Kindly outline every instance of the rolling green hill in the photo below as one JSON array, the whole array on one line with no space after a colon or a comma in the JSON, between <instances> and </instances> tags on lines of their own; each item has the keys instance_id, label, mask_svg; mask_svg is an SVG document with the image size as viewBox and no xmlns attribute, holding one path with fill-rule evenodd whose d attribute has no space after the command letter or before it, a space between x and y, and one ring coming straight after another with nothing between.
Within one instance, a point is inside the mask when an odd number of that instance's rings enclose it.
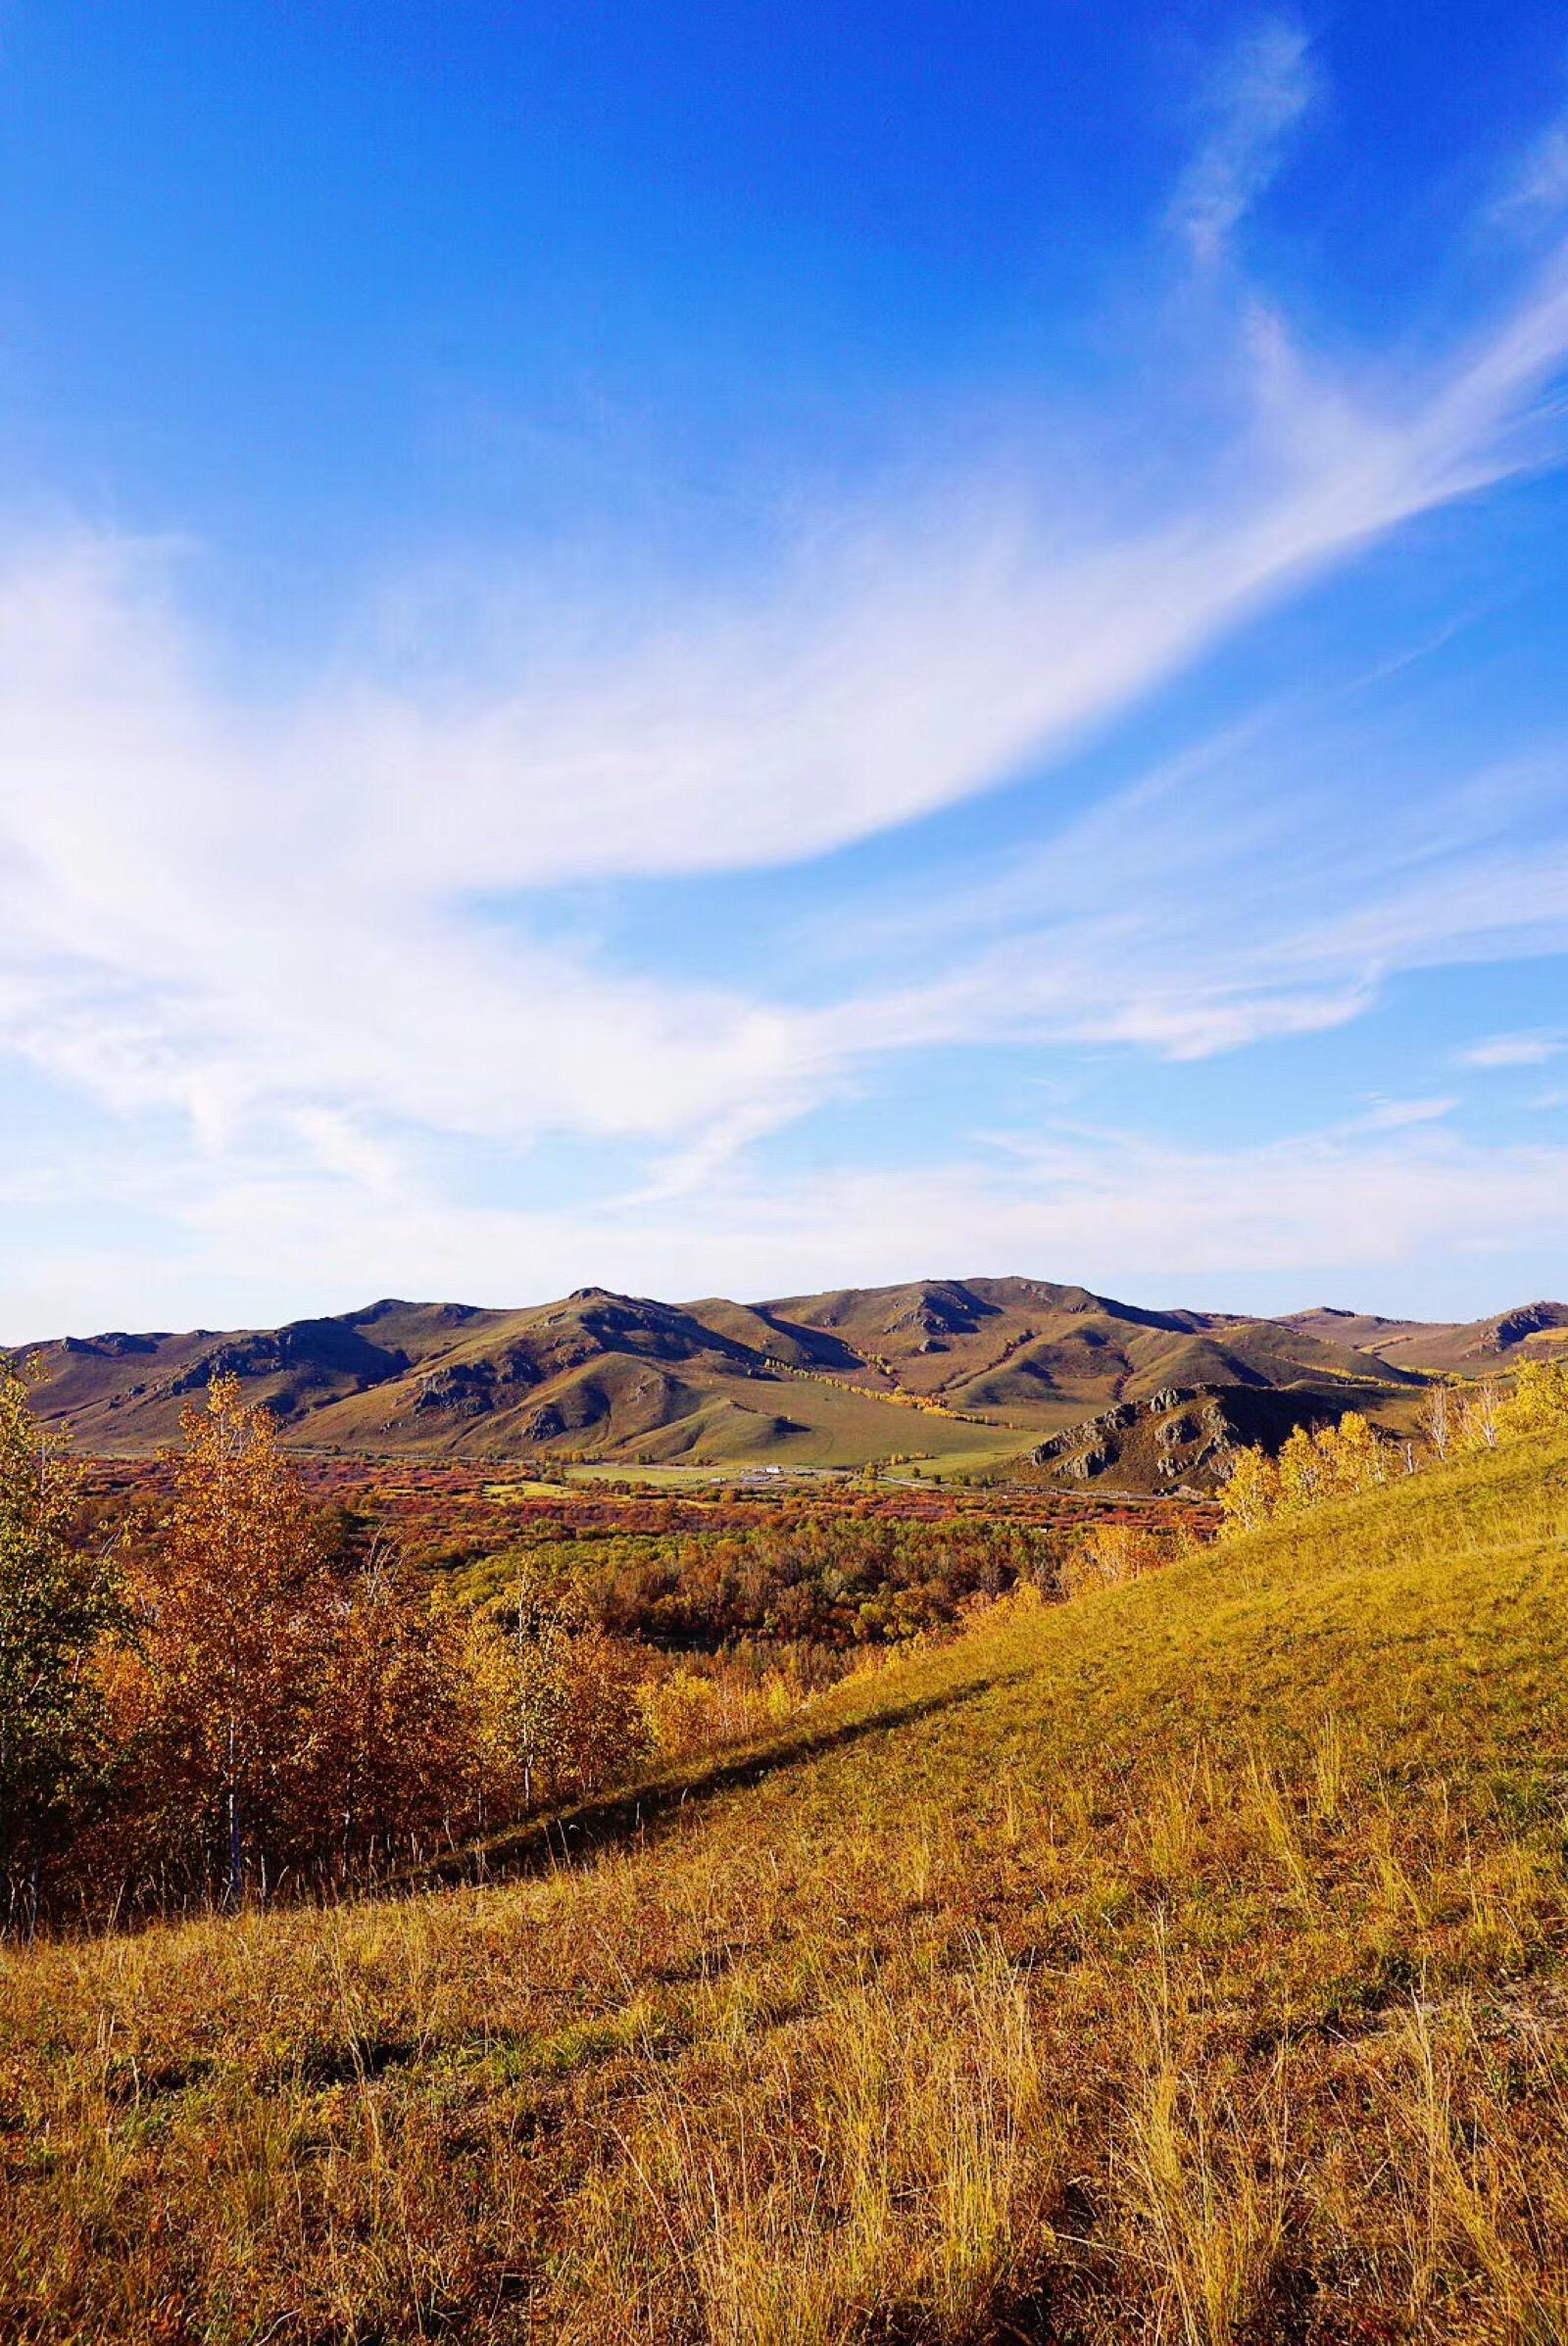
<instances>
[{"instance_id":1,"label":"rolling green hill","mask_svg":"<svg viewBox=\"0 0 1568 2346\"><path fill-rule=\"evenodd\" d=\"M514 1310L384 1300L362 1310L256 1331L103 1335L18 1347L33 1364L38 1406L49 1417L69 1417L88 1448L134 1453L172 1440L182 1406L220 1370L233 1373L280 1417L294 1442L319 1449L485 1457L568 1453L630 1463L854 1465L905 1454L936 1461L1016 1455L1105 1408L1202 1390L1295 1392L1304 1412L1355 1405L1399 1423L1402 1397L1419 1391L1419 1370L1401 1331L1399 1357L1367 1349L1363 1320L1333 1342L1334 1314L1265 1322L1210 1312L1145 1310L1073 1287L1016 1278L978 1278L822 1294L749 1305L715 1297L677 1305L587 1288L554 1303ZM1530 1315L1517 1313L1486 1325L1506 1332Z\"/></svg>"},{"instance_id":2,"label":"rolling green hill","mask_svg":"<svg viewBox=\"0 0 1568 2346\"><path fill-rule=\"evenodd\" d=\"M844 2346L873 2340L1260 2346L1266 2341L1551 2341L1568 2326L1568 1444L1489 1452L1052 1609L1010 1603L959 1640L845 1684L769 1738L662 1775L489 1852L490 1882L327 1911L258 1914L7 1954L0 1979L0 2330L15 2340L329 2340L452 2335L491 2346L543 2338L589 2346Z\"/></svg>"}]
</instances>

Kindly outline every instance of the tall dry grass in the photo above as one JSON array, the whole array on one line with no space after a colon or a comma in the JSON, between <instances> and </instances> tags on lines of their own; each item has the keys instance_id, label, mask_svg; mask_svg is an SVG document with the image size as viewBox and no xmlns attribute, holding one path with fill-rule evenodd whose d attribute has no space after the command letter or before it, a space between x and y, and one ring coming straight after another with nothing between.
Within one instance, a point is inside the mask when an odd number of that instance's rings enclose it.
<instances>
[{"instance_id":1,"label":"tall dry grass","mask_svg":"<svg viewBox=\"0 0 1568 2346\"><path fill-rule=\"evenodd\" d=\"M1568 2335L1568 1456L1498 1452L1056 1608L1009 1607L964 1640L854 1681L744 1753L704 1758L650 1789L643 1817L606 1814L619 1835L519 1879L329 1910L218 1919L113 1939L0 1952L0 2337L28 2341L571 2340L586 2346L734 2346L777 2340L1199 2342L1544 2341Z\"/></svg>"}]
</instances>

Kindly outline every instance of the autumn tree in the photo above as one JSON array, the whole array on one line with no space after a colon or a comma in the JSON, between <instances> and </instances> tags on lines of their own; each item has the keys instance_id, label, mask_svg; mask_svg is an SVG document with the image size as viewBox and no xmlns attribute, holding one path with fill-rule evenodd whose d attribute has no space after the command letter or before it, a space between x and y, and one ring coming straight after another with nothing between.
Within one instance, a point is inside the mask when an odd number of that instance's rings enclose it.
<instances>
[{"instance_id":1,"label":"autumn tree","mask_svg":"<svg viewBox=\"0 0 1568 2346\"><path fill-rule=\"evenodd\" d=\"M237 1379L221 1376L183 1417L184 1450L172 1460L173 1504L138 1573L139 1640L114 1679L117 1706L137 1763L138 1823L155 1861L185 1866L235 1905L252 1885L267 1892L287 1870L316 1880L361 1875L425 1836L466 1829L471 1820L476 1718L463 1620L433 1605L428 1588L368 1523L313 1504L265 1407L246 1406Z\"/></svg>"},{"instance_id":2,"label":"autumn tree","mask_svg":"<svg viewBox=\"0 0 1568 2346\"><path fill-rule=\"evenodd\" d=\"M471 1725L463 1622L455 1611L434 1607L428 1590L384 1538L339 1559L328 1556L332 1582L323 1596L327 1637L321 1656L319 1694L309 1748L302 1756L300 1791L316 1858L345 1876L366 1873L400 1848L467 1825L471 1779Z\"/></svg>"},{"instance_id":3,"label":"autumn tree","mask_svg":"<svg viewBox=\"0 0 1568 2346\"><path fill-rule=\"evenodd\" d=\"M565 1706L562 1734L562 1767L571 1788L583 1794L597 1790L632 1766L647 1751L650 1739L646 1715L640 1696L646 1662L637 1650L591 1622L569 1639L564 1658Z\"/></svg>"},{"instance_id":4,"label":"autumn tree","mask_svg":"<svg viewBox=\"0 0 1568 2346\"><path fill-rule=\"evenodd\" d=\"M23 1381L9 1366L0 1366L0 1869L11 1913L24 1901L30 1917L36 1910L41 1868L63 1846L84 1792L104 1758L102 1698L93 1654L117 1608L116 1573L110 1555L93 1551L72 1538L78 1487L63 1442L40 1427L31 1413Z\"/></svg>"},{"instance_id":5,"label":"autumn tree","mask_svg":"<svg viewBox=\"0 0 1568 2346\"><path fill-rule=\"evenodd\" d=\"M1323 1496L1328 1497L1351 1497L1382 1485L1398 1470L1399 1446L1382 1438L1360 1411L1348 1411L1333 1426L1319 1429L1316 1441L1323 1466Z\"/></svg>"},{"instance_id":6,"label":"autumn tree","mask_svg":"<svg viewBox=\"0 0 1568 2346\"><path fill-rule=\"evenodd\" d=\"M1387 1481L1398 1450L1379 1436L1362 1414L1349 1410L1336 1423L1295 1428L1275 1458L1258 1447L1238 1451L1220 1496L1227 1524L1239 1530L1251 1530L1277 1517L1297 1516L1330 1500L1356 1495Z\"/></svg>"},{"instance_id":7,"label":"autumn tree","mask_svg":"<svg viewBox=\"0 0 1568 2346\"><path fill-rule=\"evenodd\" d=\"M1335 1424L1296 1428L1280 1451L1278 1461L1280 1484L1277 1512L1287 1515L1300 1513L1329 1500L1355 1495L1387 1480L1386 1447L1363 1415L1349 1410Z\"/></svg>"},{"instance_id":8,"label":"autumn tree","mask_svg":"<svg viewBox=\"0 0 1568 2346\"><path fill-rule=\"evenodd\" d=\"M308 1791L332 1623L320 1523L279 1448L271 1413L245 1405L238 1379L221 1375L182 1417L183 1450L172 1462L174 1503L138 1582L142 1685L122 1695L138 1722L148 1799L163 1809L164 1839L191 1843L197 1864L235 1905L252 1878L264 1888L290 1852L293 1826Z\"/></svg>"},{"instance_id":9,"label":"autumn tree","mask_svg":"<svg viewBox=\"0 0 1568 2346\"><path fill-rule=\"evenodd\" d=\"M1264 1449L1256 1445L1240 1448L1233 1456L1229 1473L1219 1492L1226 1527L1248 1533L1267 1523L1278 1509L1280 1498L1280 1470L1274 1458Z\"/></svg>"},{"instance_id":10,"label":"autumn tree","mask_svg":"<svg viewBox=\"0 0 1568 2346\"><path fill-rule=\"evenodd\" d=\"M1453 1448L1457 1430L1457 1418L1451 1391L1446 1382L1440 1380L1431 1386L1424 1399L1421 1412L1422 1424L1432 1450L1440 1461L1446 1461Z\"/></svg>"},{"instance_id":11,"label":"autumn tree","mask_svg":"<svg viewBox=\"0 0 1568 2346\"><path fill-rule=\"evenodd\" d=\"M1147 1526L1119 1517L1093 1526L1061 1566L1059 1577L1062 1593L1068 1597L1119 1585L1164 1567L1173 1559L1173 1542Z\"/></svg>"},{"instance_id":12,"label":"autumn tree","mask_svg":"<svg viewBox=\"0 0 1568 2346\"><path fill-rule=\"evenodd\" d=\"M662 1757L688 1754L714 1740L714 1722L718 1707L718 1688L713 1675L682 1664L661 1677L651 1679L642 1686L642 1707L653 1748Z\"/></svg>"},{"instance_id":13,"label":"autumn tree","mask_svg":"<svg viewBox=\"0 0 1568 2346\"><path fill-rule=\"evenodd\" d=\"M580 1593L524 1565L509 1593L504 1612L475 1619L469 1662L479 1693L480 1731L486 1757L486 1808L493 1821L508 1807L529 1808L566 1793L592 1791L629 1764L649 1746L649 1729L640 1691L645 1667L635 1648L606 1631L592 1616Z\"/></svg>"},{"instance_id":14,"label":"autumn tree","mask_svg":"<svg viewBox=\"0 0 1568 2346\"><path fill-rule=\"evenodd\" d=\"M541 1577L525 1568L509 1596L509 1620L485 1679L497 1756L516 1777L522 1807L532 1807L537 1796L553 1797L564 1763L567 1702L567 1646L570 1620L579 1608L571 1596L552 1588Z\"/></svg>"},{"instance_id":15,"label":"autumn tree","mask_svg":"<svg viewBox=\"0 0 1568 2346\"><path fill-rule=\"evenodd\" d=\"M1568 1360L1560 1357L1524 1360L1517 1370L1511 1390L1499 1412L1503 1430L1509 1437L1545 1437L1568 1431Z\"/></svg>"},{"instance_id":16,"label":"autumn tree","mask_svg":"<svg viewBox=\"0 0 1568 2346\"><path fill-rule=\"evenodd\" d=\"M1503 1401L1497 1386L1490 1380L1464 1393L1459 1412L1457 1447L1466 1451L1494 1448L1503 1434Z\"/></svg>"},{"instance_id":17,"label":"autumn tree","mask_svg":"<svg viewBox=\"0 0 1568 2346\"><path fill-rule=\"evenodd\" d=\"M1456 1393L1440 1384L1428 1393L1424 1417L1429 1440L1440 1459L1454 1453L1495 1448L1500 1442L1525 1437L1545 1437L1568 1428L1568 1358L1525 1358L1506 1387L1492 1379Z\"/></svg>"}]
</instances>

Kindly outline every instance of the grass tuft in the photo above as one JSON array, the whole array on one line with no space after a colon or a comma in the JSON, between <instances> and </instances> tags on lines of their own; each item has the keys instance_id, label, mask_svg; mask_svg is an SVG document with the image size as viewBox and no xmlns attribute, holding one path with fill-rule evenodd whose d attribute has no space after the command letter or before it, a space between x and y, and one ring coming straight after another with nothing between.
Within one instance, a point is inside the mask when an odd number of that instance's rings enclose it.
<instances>
[{"instance_id":1,"label":"grass tuft","mask_svg":"<svg viewBox=\"0 0 1568 2346\"><path fill-rule=\"evenodd\" d=\"M481 2346L794 2346L1071 2339L1075 2346L1540 2342L1568 2334L1568 1449L1502 1448L1055 1607L1002 1606L962 1638L853 1679L743 1751L682 1762L648 1798L584 1815L576 1859L519 1845L515 1876L343 1907L212 1918L118 1937L0 1949L0 2336L24 2346L105 2339L214 2346L459 2337Z\"/></svg>"}]
</instances>

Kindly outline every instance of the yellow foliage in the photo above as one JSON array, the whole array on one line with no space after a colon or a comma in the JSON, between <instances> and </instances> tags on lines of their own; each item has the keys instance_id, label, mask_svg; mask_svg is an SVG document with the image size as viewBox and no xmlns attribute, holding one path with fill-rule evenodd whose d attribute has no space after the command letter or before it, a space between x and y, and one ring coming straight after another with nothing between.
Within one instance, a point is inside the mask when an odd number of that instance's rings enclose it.
<instances>
[{"instance_id":1,"label":"yellow foliage","mask_svg":"<svg viewBox=\"0 0 1568 2346\"><path fill-rule=\"evenodd\" d=\"M666 1675L647 1679L639 1688L639 1700L649 1741L659 1758L685 1758L707 1749L735 1742L784 1724L801 1706L806 1696L801 1686L779 1671L770 1671L760 1680L720 1659L700 1671L683 1662Z\"/></svg>"},{"instance_id":2,"label":"yellow foliage","mask_svg":"<svg viewBox=\"0 0 1568 2346\"><path fill-rule=\"evenodd\" d=\"M1524 1438L1547 1438L1568 1429L1568 1358L1527 1359L1516 1372L1506 1393L1492 1379L1457 1396L1452 1415L1455 1424L1450 1446L1461 1453L1495 1448L1501 1442Z\"/></svg>"},{"instance_id":3,"label":"yellow foliage","mask_svg":"<svg viewBox=\"0 0 1568 2346\"><path fill-rule=\"evenodd\" d=\"M1559 1358L1524 1361L1516 1373L1510 1394L1499 1412L1507 1436L1549 1436L1568 1429L1568 1359Z\"/></svg>"},{"instance_id":4,"label":"yellow foliage","mask_svg":"<svg viewBox=\"0 0 1568 2346\"><path fill-rule=\"evenodd\" d=\"M640 1688L640 1699L653 1747L662 1756L674 1756L696 1749L712 1739L712 1722L717 1703L717 1690L711 1678L683 1667L664 1679L649 1681Z\"/></svg>"},{"instance_id":5,"label":"yellow foliage","mask_svg":"<svg viewBox=\"0 0 1568 2346\"><path fill-rule=\"evenodd\" d=\"M1228 1529L1250 1532L1275 1519L1299 1516L1325 1501L1357 1495L1391 1479L1399 1452L1357 1412L1348 1412L1335 1425L1295 1429L1275 1459L1259 1446L1239 1451L1219 1495ZM1496 1448L1501 1442L1527 1439L1545 1440L1568 1431L1568 1357L1525 1360L1506 1391L1491 1380L1462 1392L1439 1383L1428 1393L1422 1416L1428 1440L1438 1459Z\"/></svg>"},{"instance_id":6,"label":"yellow foliage","mask_svg":"<svg viewBox=\"0 0 1568 2346\"><path fill-rule=\"evenodd\" d=\"M1280 1472L1277 1463L1261 1446L1244 1448L1236 1454L1229 1477L1221 1488L1220 1498L1227 1527L1245 1532L1259 1528L1277 1512L1280 1496Z\"/></svg>"},{"instance_id":7,"label":"yellow foliage","mask_svg":"<svg viewBox=\"0 0 1568 2346\"><path fill-rule=\"evenodd\" d=\"M1335 1424L1295 1428L1275 1460L1259 1447L1241 1450L1220 1495L1228 1526L1250 1531L1277 1517L1296 1517L1326 1501L1357 1495L1389 1480L1394 1452L1361 1414L1351 1411Z\"/></svg>"},{"instance_id":8,"label":"yellow foliage","mask_svg":"<svg viewBox=\"0 0 1568 2346\"><path fill-rule=\"evenodd\" d=\"M1171 1547L1165 1539L1137 1523L1117 1519L1093 1527L1080 1547L1063 1565L1060 1576L1063 1594L1071 1596L1099 1588L1118 1586L1171 1562Z\"/></svg>"}]
</instances>

